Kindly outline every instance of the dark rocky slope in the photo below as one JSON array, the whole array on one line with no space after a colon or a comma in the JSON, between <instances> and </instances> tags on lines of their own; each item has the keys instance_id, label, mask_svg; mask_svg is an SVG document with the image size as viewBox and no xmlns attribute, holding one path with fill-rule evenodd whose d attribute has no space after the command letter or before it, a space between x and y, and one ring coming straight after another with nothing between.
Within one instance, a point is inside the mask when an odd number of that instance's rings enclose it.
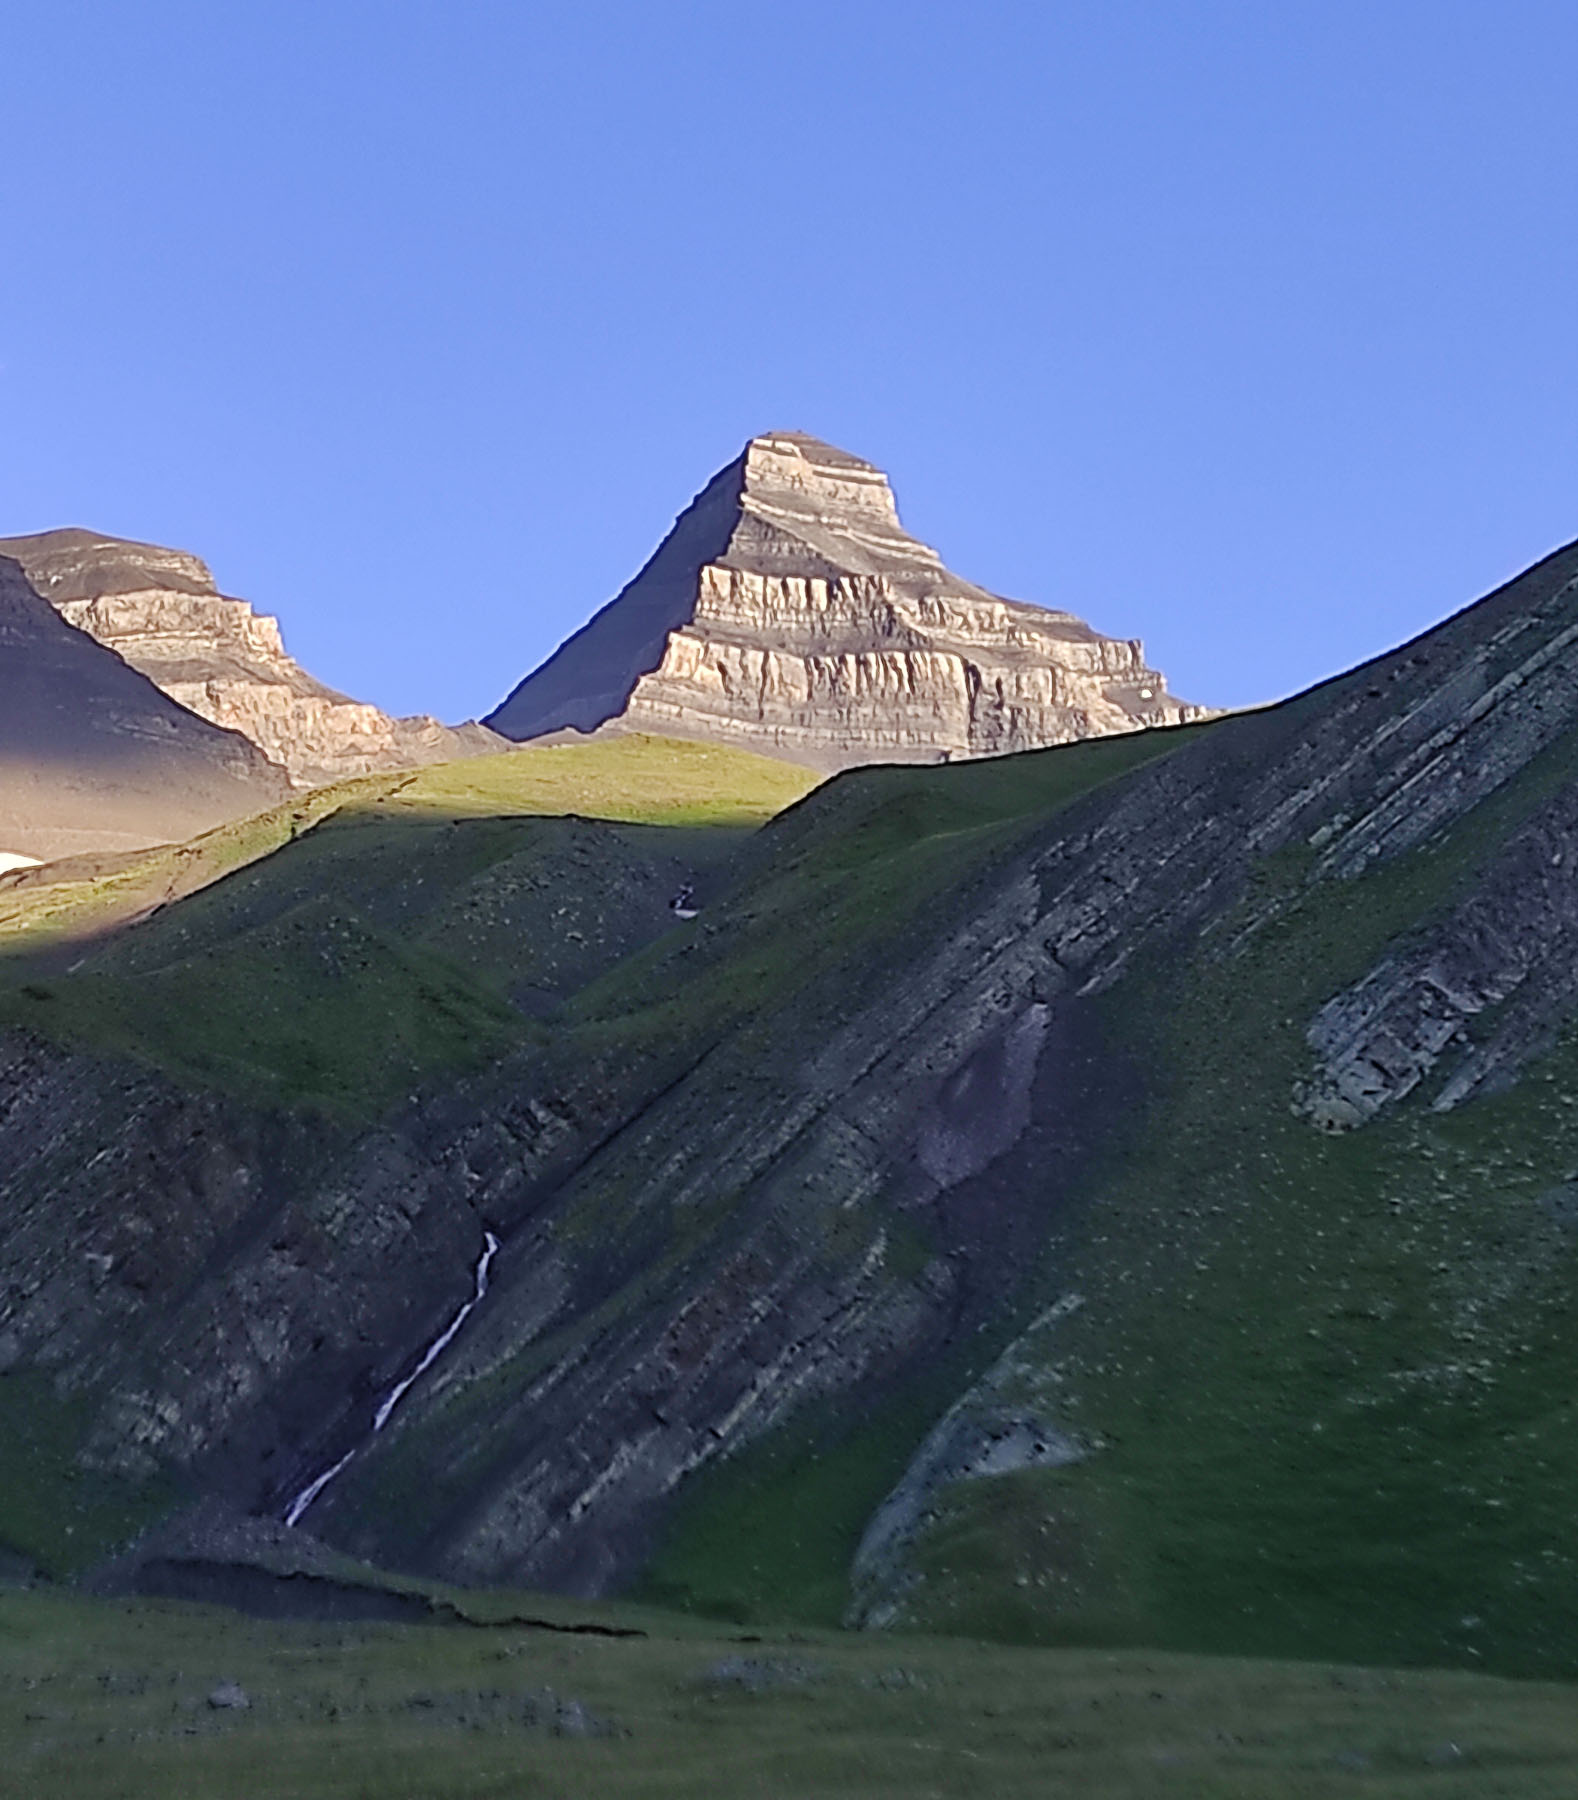
<instances>
[{"instance_id":1,"label":"dark rocky slope","mask_svg":"<svg viewBox=\"0 0 1578 1800\"><path fill-rule=\"evenodd\" d=\"M113 653L61 620L29 584L17 562L0 555L0 851L45 860L85 852L122 849L186 838L220 822L268 807L288 789L284 778L244 737L212 725L173 701Z\"/></svg>"},{"instance_id":2,"label":"dark rocky slope","mask_svg":"<svg viewBox=\"0 0 1578 1800\"><path fill-rule=\"evenodd\" d=\"M1578 1337L1570 1302L1578 1063L1566 1037L1573 964L1570 795L1578 767L1578 550L1565 550L1418 641L1282 706L1194 727L931 771L871 769L832 782L748 843L695 922L578 967L555 1011L474 1073L420 1086L367 1130L257 1112L49 1041L55 996L14 1012L0 1156L11 1177L0 1259L8 1382L53 1382L79 1410L75 1456L124 1483L181 1478L266 1511L353 1446L359 1453L304 1521L343 1550L464 1581L535 1582L593 1593L628 1584L711 1607L979 1631L1571 1670L1578 1587L1565 1516L1578 1456L1570 1419ZM375 1441L370 1408L464 1296L485 1225L504 1239L487 1304ZM195 899L108 952L157 982ZM318 914L297 959L345 957Z\"/></svg>"}]
</instances>

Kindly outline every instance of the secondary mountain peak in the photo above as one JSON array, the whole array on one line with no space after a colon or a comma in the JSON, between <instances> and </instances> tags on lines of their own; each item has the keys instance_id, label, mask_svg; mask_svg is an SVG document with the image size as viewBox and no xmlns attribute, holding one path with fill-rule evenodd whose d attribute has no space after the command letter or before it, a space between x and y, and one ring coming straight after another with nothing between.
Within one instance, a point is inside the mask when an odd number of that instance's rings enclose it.
<instances>
[{"instance_id":1,"label":"secondary mountain peak","mask_svg":"<svg viewBox=\"0 0 1578 1800\"><path fill-rule=\"evenodd\" d=\"M217 725L244 734L299 787L317 786L352 775L415 766L504 747L492 733L473 723L453 729L426 715L398 719L320 683L287 654L277 619L221 593L206 563L187 552L69 527L0 541L0 554L16 559L36 591L66 620L114 652L184 707Z\"/></svg>"},{"instance_id":2,"label":"secondary mountain peak","mask_svg":"<svg viewBox=\"0 0 1578 1800\"><path fill-rule=\"evenodd\" d=\"M113 538L84 528L72 527L1 540L5 554L22 563L35 590L57 607L107 596L159 589L217 599L219 592L207 563L187 552L133 540Z\"/></svg>"},{"instance_id":3,"label":"secondary mountain peak","mask_svg":"<svg viewBox=\"0 0 1578 1800\"><path fill-rule=\"evenodd\" d=\"M0 871L79 854L129 851L149 844L186 837L279 802L288 790L287 778L243 736L198 717L81 630L74 629L29 585L18 562L0 554Z\"/></svg>"},{"instance_id":4,"label":"secondary mountain peak","mask_svg":"<svg viewBox=\"0 0 1578 1800\"><path fill-rule=\"evenodd\" d=\"M1180 721L1203 712L1171 697L1137 641L1106 638L1071 613L1005 599L949 571L937 551L905 530L882 469L804 432L780 431L755 436L701 491L633 582L510 695L486 723L517 741L565 728L657 731L736 744L831 769L872 761L932 761L1017 750Z\"/></svg>"}]
</instances>

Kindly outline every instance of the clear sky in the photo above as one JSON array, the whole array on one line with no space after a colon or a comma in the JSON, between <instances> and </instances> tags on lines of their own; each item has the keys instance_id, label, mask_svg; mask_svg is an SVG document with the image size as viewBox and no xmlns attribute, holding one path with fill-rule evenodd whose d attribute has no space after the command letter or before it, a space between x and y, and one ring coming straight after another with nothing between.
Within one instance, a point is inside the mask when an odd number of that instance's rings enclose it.
<instances>
[{"instance_id":1,"label":"clear sky","mask_svg":"<svg viewBox=\"0 0 1578 1800\"><path fill-rule=\"evenodd\" d=\"M1578 5L1572 0L792 0L442 0L7 0L0 8L0 534L75 523L197 550L229 590L282 617L289 646L321 678L399 711L479 714L632 575L692 493L758 429L808 429L887 468L907 524L971 579L1144 639L1180 694L1225 705L1277 697L1423 628L1578 532Z\"/></svg>"}]
</instances>

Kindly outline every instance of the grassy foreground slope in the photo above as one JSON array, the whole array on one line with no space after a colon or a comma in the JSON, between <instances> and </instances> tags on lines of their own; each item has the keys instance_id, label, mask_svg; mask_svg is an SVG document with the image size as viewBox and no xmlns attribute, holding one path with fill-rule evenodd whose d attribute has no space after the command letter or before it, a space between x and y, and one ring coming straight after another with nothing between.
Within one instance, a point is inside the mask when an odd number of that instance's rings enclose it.
<instances>
[{"instance_id":1,"label":"grassy foreground slope","mask_svg":"<svg viewBox=\"0 0 1578 1800\"><path fill-rule=\"evenodd\" d=\"M896 1642L821 1633L738 1637L661 1615L530 1600L525 1610L569 1625L610 1624L636 1635L618 1638L521 1627L272 1624L162 1603L97 1603L33 1593L0 1595L0 1758L7 1793L21 1800L146 1800L245 1793L252 1800L430 1800L597 1795L599 1799L771 1795L776 1800L911 1800L915 1795L997 1800L1152 1800L1321 1800L1358 1792L1393 1800L1559 1800L1578 1786L1578 1714L1571 1689L1470 1676L1123 1653L1039 1651L919 1638ZM510 1617L522 1598L500 1594L467 1601L473 1617ZM222 1683L239 1686L245 1708L209 1704Z\"/></svg>"}]
</instances>

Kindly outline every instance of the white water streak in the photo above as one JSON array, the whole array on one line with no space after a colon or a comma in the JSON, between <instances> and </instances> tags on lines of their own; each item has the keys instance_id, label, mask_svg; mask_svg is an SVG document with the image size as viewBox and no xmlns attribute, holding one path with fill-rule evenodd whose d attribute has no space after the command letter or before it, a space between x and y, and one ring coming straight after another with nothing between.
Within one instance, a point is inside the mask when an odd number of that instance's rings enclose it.
<instances>
[{"instance_id":1,"label":"white water streak","mask_svg":"<svg viewBox=\"0 0 1578 1800\"><path fill-rule=\"evenodd\" d=\"M499 1239L489 1230L484 1231L485 1246L474 1273L474 1294L460 1308L447 1327L430 1344L411 1373L397 1382L374 1412L371 1432L376 1435L384 1429L398 1404L414 1384L431 1366L456 1337L471 1313L487 1293L490 1264L499 1247ZM325 1489L356 1455L355 1446L319 1475L293 1498L284 1516L284 1524L294 1526Z\"/></svg>"},{"instance_id":2,"label":"white water streak","mask_svg":"<svg viewBox=\"0 0 1578 1800\"><path fill-rule=\"evenodd\" d=\"M378 1408L374 1416L373 1429L375 1433L383 1429L396 1406L413 1384L436 1360L454 1339L471 1313L487 1292L489 1265L499 1246L497 1238L489 1230L485 1235L485 1248L475 1270L475 1289L473 1297L461 1307L447 1328L430 1345L410 1375L398 1382Z\"/></svg>"},{"instance_id":3,"label":"white water streak","mask_svg":"<svg viewBox=\"0 0 1578 1800\"><path fill-rule=\"evenodd\" d=\"M284 1521L287 1526L294 1526L302 1515L330 1482L345 1468L355 1455L354 1447L335 1463L319 1475L296 1496L286 1513Z\"/></svg>"}]
</instances>

